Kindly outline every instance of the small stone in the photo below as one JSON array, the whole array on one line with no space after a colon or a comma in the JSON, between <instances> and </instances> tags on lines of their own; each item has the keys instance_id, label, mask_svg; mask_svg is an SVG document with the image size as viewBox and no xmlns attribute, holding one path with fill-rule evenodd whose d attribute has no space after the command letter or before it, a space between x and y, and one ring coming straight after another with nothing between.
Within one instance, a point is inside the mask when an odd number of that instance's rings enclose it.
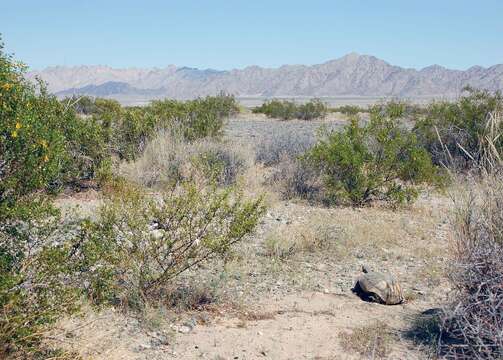
<instances>
[{"instance_id":1,"label":"small stone","mask_svg":"<svg viewBox=\"0 0 503 360\"><path fill-rule=\"evenodd\" d=\"M151 346L147 344L139 344L137 348L138 351L142 351L151 349Z\"/></svg>"}]
</instances>

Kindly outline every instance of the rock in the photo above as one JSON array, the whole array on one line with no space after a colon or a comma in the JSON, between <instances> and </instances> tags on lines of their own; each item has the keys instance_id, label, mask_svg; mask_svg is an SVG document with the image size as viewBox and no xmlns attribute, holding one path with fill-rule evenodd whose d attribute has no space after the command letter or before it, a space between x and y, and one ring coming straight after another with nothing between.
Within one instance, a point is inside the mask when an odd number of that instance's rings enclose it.
<instances>
[{"instance_id":1,"label":"rock","mask_svg":"<svg viewBox=\"0 0 503 360\"><path fill-rule=\"evenodd\" d=\"M147 344L139 344L136 349L138 351L143 351L151 349L151 346Z\"/></svg>"},{"instance_id":2,"label":"rock","mask_svg":"<svg viewBox=\"0 0 503 360\"><path fill-rule=\"evenodd\" d=\"M185 325L174 325L173 324L172 329L178 332L183 334L187 334L191 332L193 329L193 327Z\"/></svg>"}]
</instances>

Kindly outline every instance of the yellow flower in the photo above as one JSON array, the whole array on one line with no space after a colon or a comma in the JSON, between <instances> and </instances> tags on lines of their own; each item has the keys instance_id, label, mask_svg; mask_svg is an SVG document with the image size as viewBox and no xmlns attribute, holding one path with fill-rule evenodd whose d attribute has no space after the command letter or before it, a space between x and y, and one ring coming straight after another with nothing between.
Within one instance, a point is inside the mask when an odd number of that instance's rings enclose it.
<instances>
[{"instance_id":1,"label":"yellow flower","mask_svg":"<svg viewBox=\"0 0 503 360\"><path fill-rule=\"evenodd\" d=\"M13 138L16 138L18 136L17 131L13 131L11 134L12 139Z\"/></svg>"},{"instance_id":2,"label":"yellow flower","mask_svg":"<svg viewBox=\"0 0 503 360\"><path fill-rule=\"evenodd\" d=\"M22 124L18 122L17 122L15 127L17 128L15 129L20 129L22 126Z\"/></svg>"},{"instance_id":3,"label":"yellow flower","mask_svg":"<svg viewBox=\"0 0 503 360\"><path fill-rule=\"evenodd\" d=\"M42 139L41 141L40 139L40 144L43 148L47 148L48 146L48 144L46 140Z\"/></svg>"},{"instance_id":4,"label":"yellow flower","mask_svg":"<svg viewBox=\"0 0 503 360\"><path fill-rule=\"evenodd\" d=\"M48 162L49 160L49 158L46 154L43 159L45 161L43 162Z\"/></svg>"},{"instance_id":5,"label":"yellow flower","mask_svg":"<svg viewBox=\"0 0 503 360\"><path fill-rule=\"evenodd\" d=\"M11 89L13 85L8 83L4 84L2 86L3 89L8 91L9 90Z\"/></svg>"}]
</instances>

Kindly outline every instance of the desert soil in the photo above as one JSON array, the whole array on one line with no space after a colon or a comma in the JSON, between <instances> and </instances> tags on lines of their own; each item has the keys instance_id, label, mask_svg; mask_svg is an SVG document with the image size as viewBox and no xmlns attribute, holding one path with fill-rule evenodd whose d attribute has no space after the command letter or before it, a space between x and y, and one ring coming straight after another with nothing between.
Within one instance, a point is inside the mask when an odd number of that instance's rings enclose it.
<instances>
[{"instance_id":1,"label":"desert soil","mask_svg":"<svg viewBox=\"0 0 503 360\"><path fill-rule=\"evenodd\" d=\"M424 335L414 326L427 314L443 304L449 291L444 274L449 229L450 203L448 196L426 191L413 206L396 210L376 206L365 208L325 208L300 202L286 202L271 194L268 211L254 235L246 239L226 261L215 260L180 279L180 285L211 289L214 300L191 309L151 308L143 318L115 310L85 311L83 316L62 321L48 339L69 350L76 351L86 359L352 359L385 357L393 359L420 359L432 357L431 349L420 341ZM401 281L407 301L402 305L388 306L363 301L351 292L362 263L375 270L392 272ZM294 122L270 122L258 117L236 119L228 125L227 136L237 141L252 142L274 131L274 127L292 126L298 131L314 132L321 123ZM287 242L290 236L305 239L322 237L323 245L312 249L305 249L281 258L268 253L266 243L273 235ZM65 208L78 203L82 212L92 213L99 202L99 193L90 193L60 199L60 205ZM254 185L261 184L266 172L258 167L247 173ZM321 122L336 127L344 122L340 118ZM359 338L350 336L363 328L365 336ZM274 191L264 186L263 191Z\"/></svg>"}]
</instances>

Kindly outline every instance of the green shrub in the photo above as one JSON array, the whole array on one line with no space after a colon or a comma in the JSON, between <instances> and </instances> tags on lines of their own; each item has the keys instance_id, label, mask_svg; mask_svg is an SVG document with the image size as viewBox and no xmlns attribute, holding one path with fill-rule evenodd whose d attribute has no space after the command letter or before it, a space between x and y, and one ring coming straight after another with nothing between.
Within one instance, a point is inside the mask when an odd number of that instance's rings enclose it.
<instances>
[{"instance_id":1,"label":"green shrub","mask_svg":"<svg viewBox=\"0 0 503 360\"><path fill-rule=\"evenodd\" d=\"M108 301L112 299L134 306L142 306L169 284L174 277L206 260L219 255L225 255L234 244L253 231L264 210L261 200L244 200L229 190L221 191L214 189L199 189L190 183L163 193L161 200L150 197L137 188L129 186L120 186L109 198L100 209L98 221L88 223L83 234L85 248L83 252L85 258L98 260L83 273L91 275L91 295L96 302Z\"/></svg>"},{"instance_id":2,"label":"green shrub","mask_svg":"<svg viewBox=\"0 0 503 360\"><path fill-rule=\"evenodd\" d=\"M170 127L176 131L180 132L187 140L191 141L207 137L216 137L222 134L225 119L235 113L239 111L237 103L233 96L224 94L216 96L210 96L203 98L199 98L191 101L181 102L170 100L154 101L149 109L155 116L157 125L165 128Z\"/></svg>"},{"instance_id":3,"label":"green shrub","mask_svg":"<svg viewBox=\"0 0 503 360\"><path fill-rule=\"evenodd\" d=\"M325 103L318 99L314 99L304 104L298 105L296 113L296 118L303 120L310 120L318 118L323 118L326 116L328 109Z\"/></svg>"},{"instance_id":4,"label":"green shrub","mask_svg":"<svg viewBox=\"0 0 503 360\"><path fill-rule=\"evenodd\" d=\"M77 117L74 111L61 104L55 97L48 94L43 84L33 85L24 79L24 67L2 52L0 52L0 130L0 207L7 211L7 207L13 207L17 200L27 194L42 190L52 190L59 186L79 179L92 177L98 168L102 167L107 158L104 142L100 126L91 120Z\"/></svg>"},{"instance_id":5,"label":"green shrub","mask_svg":"<svg viewBox=\"0 0 503 360\"><path fill-rule=\"evenodd\" d=\"M57 186L88 176L103 159L96 155L101 153L98 131L94 123L76 117L74 111L64 106L54 97L48 94L43 84L33 85L24 79L24 67L2 52L0 47L0 276L0 357L13 355L26 359L41 350L41 334L59 317L75 310L79 291L75 285L76 265L72 256L72 229L61 222L58 212L52 206L49 191L55 190Z\"/></svg>"},{"instance_id":6,"label":"green shrub","mask_svg":"<svg viewBox=\"0 0 503 360\"><path fill-rule=\"evenodd\" d=\"M76 285L77 270L71 254L71 240L65 240L65 234L73 228L61 224L58 216L49 217L46 209L38 216L29 220L13 219L2 219L0 227L0 307L2 311L0 318L0 357L12 354L22 358L27 358L32 354L42 351L41 346L42 334L61 316L72 313L78 309L80 291Z\"/></svg>"},{"instance_id":7,"label":"green shrub","mask_svg":"<svg viewBox=\"0 0 503 360\"><path fill-rule=\"evenodd\" d=\"M356 205L363 205L373 200L381 200L397 204L413 200L417 195L417 190L413 185L419 183L431 183L438 180L437 171L432 164L428 152L418 144L414 134L401 127L397 119L400 113L390 113L394 116L384 116L380 113L374 111L371 115L370 123L362 127L355 118L346 126L342 132L333 132L323 139L307 153L305 159L319 169L323 175L328 201L332 203L350 203Z\"/></svg>"},{"instance_id":8,"label":"green shrub","mask_svg":"<svg viewBox=\"0 0 503 360\"><path fill-rule=\"evenodd\" d=\"M283 100L283 101L274 99L269 101L264 102L261 106L257 107L252 110L253 113L263 113L269 117L282 119L283 120L289 120L295 118L305 120L310 120L326 116L328 109L326 105L321 100L317 99L312 100L304 104L297 105L295 102Z\"/></svg>"},{"instance_id":9,"label":"green shrub","mask_svg":"<svg viewBox=\"0 0 503 360\"><path fill-rule=\"evenodd\" d=\"M359 113L363 113L368 112L368 110L356 105L344 105L330 109L331 112L337 112L341 113L345 115L356 115Z\"/></svg>"},{"instance_id":10,"label":"green shrub","mask_svg":"<svg viewBox=\"0 0 503 360\"><path fill-rule=\"evenodd\" d=\"M503 95L499 92L492 93L488 91L467 88L466 93L455 102L439 102L431 104L426 110L426 115L418 118L414 130L419 140L429 151L435 164L440 164L453 168L464 170L475 168L482 168L489 170L491 165L487 163L488 156L500 157L503 153L503 136L500 136L503 130L503 122L500 115L503 110Z\"/></svg>"}]
</instances>

